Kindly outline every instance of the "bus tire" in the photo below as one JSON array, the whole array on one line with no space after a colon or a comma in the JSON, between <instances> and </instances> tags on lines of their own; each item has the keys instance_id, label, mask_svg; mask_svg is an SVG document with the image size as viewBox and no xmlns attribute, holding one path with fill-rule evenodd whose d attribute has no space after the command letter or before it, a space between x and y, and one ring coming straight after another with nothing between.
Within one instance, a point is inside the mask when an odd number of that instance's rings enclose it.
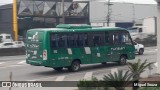
<instances>
[{"instance_id":1,"label":"bus tire","mask_svg":"<svg viewBox=\"0 0 160 90\"><path fill-rule=\"evenodd\" d=\"M63 67L55 67L54 70L58 71L62 71Z\"/></svg>"},{"instance_id":2,"label":"bus tire","mask_svg":"<svg viewBox=\"0 0 160 90\"><path fill-rule=\"evenodd\" d=\"M126 65L127 59L125 55L121 55L123 56L120 56L119 65Z\"/></svg>"},{"instance_id":3,"label":"bus tire","mask_svg":"<svg viewBox=\"0 0 160 90\"><path fill-rule=\"evenodd\" d=\"M80 63L77 59L76 61L73 61L71 65L71 66L68 67L68 70L74 72L78 71L80 68Z\"/></svg>"}]
</instances>

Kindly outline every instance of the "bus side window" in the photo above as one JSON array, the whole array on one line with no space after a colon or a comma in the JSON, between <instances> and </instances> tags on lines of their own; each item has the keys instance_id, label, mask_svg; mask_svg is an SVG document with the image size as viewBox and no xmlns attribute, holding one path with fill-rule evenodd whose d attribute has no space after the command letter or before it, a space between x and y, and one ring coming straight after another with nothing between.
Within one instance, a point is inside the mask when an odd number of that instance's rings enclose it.
<instances>
[{"instance_id":1,"label":"bus side window","mask_svg":"<svg viewBox=\"0 0 160 90\"><path fill-rule=\"evenodd\" d=\"M114 35L114 44L119 44L119 35L120 34L116 33Z\"/></svg>"},{"instance_id":2,"label":"bus side window","mask_svg":"<svg viewBox=\"0 0 160 90\"><path fill-rule=\"evenodd\" d=\"M126 37L125 34L122 34L122 42L124 45L126 41Z\"/></svg>"},{"instance_id":3,"label":"bus side window","mask_svg":"<svg viewBox=\"0 0 160 90\"><path fill-rule=\"evenodd\" d=\"M84 46L84 41L83 37L84 39L84 34L78 34L77 41L77 46L80 47Z\"/></svg>"},{"instance_id":4,"label":"bus side window","mask_svg":"<svg viewBox=\"0 0 160 90\"><path fill-rule=\"evenodd\" d=\"M78 35L75 34L71 35L73 34L69 34L68 37L67 41L68 43L68 47L72 48L70 47L76 47L76 38L77 40L76 36Z\"/></svg>"},{"instance_id":5,"label":"bus side window","mask_svg":"<svg viewBox=\"0 0 160 90\"><path fill-rule=\"evenodd\" d=\"M89 46L88 41L88 34L84 34L84 46Z\"/></svg>"},{"instance_id":6,"label":"bus side window","mask_svg":"<svg viewBox=\"0 0 160 90\"><path fill-rule=\"evenodd\" d=\"M103 43L102 38L101 34L93 34L93 46L97 46L102 45L102 41Z\"/></svg>"},{"instance_id":7,"label":"bus side window","mask_svg":"<svg viewBox=\"0 0 160 90\"><path fill-rule=\"evenodd\" d=\"M88 35L83 33L81 33L77 35L77 40L76 38L77 43L77 47L88 46Z\"/></svg>"},{"instance_id":8,"label":"bus side window","mask_svg":"<svg viewBox=\"0 0 160 90\"><path fill-rule=\"evenodd\" d=\"M124 44L127 44L132 45L131 39L129 33L126 32L122 34L122 38L124 38L122 40Z\"/></svg>"},{"instance_id":9,"label":"bus side window","mask_svg":"<svg viewBox=\"0 0 160 90\"><path fill-rule=\"evenodd\" d=\"M59 35L58 42L58 46L61 48L66 47L66 35L62 34L63 35Z\"/></svg>"},{"instance_id":10,"label":"bus side window","mask_svg":"<svg viewBox=\"0 0 160 90\"><path fill-rule=\"evenodd\" d=\"M57 41L58 35L56 34L51 34L51 39L50 37L51 44L51 48L58 48Z\"/></svg>"},{"instance_id":11,"label":"bus side window","mask_svg":"<svg viewBox=\"0 0 160 90\"><path fill-rule=\"evenodd\" d=\"M115 40L115 36L116 35L112 34L112 44L114 44Z\"/></svg>"},{"instance_id":12,"label":"bus side window","mask_svg":"<svg viewBox=\"0 0 160 90\"><path fill-rule=\"evenodd\" d=\"M113 44L124 44L125 40L125 35L122 35L124 34L120 31L116 31L118 32L113 32L112 36Z\"/></svg>"},{"instance_id":13,"label":"bus side window","mask_svg":"<svg viewBox=\"0 0 160 90\"><path fill-rule=\"evenodd\" d=\"M109 32L105 32L105 44L109 45L108 44L110 43Z\"/></svg>"}]
</instances>

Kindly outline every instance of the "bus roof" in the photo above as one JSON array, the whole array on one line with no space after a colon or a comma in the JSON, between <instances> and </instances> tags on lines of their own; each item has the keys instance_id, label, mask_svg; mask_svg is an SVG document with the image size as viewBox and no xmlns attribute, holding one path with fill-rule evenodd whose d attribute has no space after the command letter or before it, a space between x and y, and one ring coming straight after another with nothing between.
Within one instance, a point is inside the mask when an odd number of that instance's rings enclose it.
<instances>
[{"instance_id":1,"label":"bus roof","mask_svg":"<svg viewBox=\"0 0 160 90\"><path fill-rule=\"evenodd\" d=\"M59 24L61 25L57 25L56 28L41 28L31 29L28 31L33 31L31 30L36 31L42 31L57 32L85 32L83 31L87 32L102 31L107 31L122 30L126 30L126 29L118 27L93 27L89 25L85 24Z\"/></svg>"},{"instance_id":2,"label":"bus roof","mask_svg":"<svg viewBox=\"0 0 160 90\"><path fill-rule=\"evenodd\" d=\"M56 28L60 28L73 29L79 29L88 28L92 28L92 26L85 24L60 24L56 26Z\"/></svg>"}]
</instances>

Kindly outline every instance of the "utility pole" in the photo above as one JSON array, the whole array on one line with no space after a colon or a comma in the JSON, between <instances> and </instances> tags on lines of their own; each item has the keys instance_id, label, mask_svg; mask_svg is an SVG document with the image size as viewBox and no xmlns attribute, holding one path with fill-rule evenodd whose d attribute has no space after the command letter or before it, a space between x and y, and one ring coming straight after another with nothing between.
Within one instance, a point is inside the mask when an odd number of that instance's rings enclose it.
<instances>
[{"instance_id":1,"label":"utility pole","mask_svg":"<svg viewBox=\"0 0 160 90\"><path fill-rule=\"evenodd\" d=\"M14 37L15 41L18 41L18 27L17 14L17 0L13 0L13 25Z\"/></svg>"},{"instance_id":2,"label":"utility pole","mask_svg":"<svg viewBox=\"0 0 160 90\"><path fill-rule=\"evenodd\" d=\"M133 6L133 24L135 24L135 9L134 2L132 8Z\"/></svg>"},{"instance_id":3,"label":"utility pole","mask_svg":"<svg viewBox=\"0 0 160 90\"><path fill-rule=\"evenodd\" d=\"M157 64L157 73L160 74L160 68L159 70L160 66L160 0L156 0L157 2L157 50L158 48L157 55L157 62L156 60Z\"/></svg>"},{"instance_id":4,"label":"utility pole","mask_svg":"<svg viewBox=\"0 0 160 90\"><path fill-rule=\"evenodd\" d=\"M64 0L62 0L62 23L65 24L65 19L64 6Z\"/></svg>"},{"instance_id":5,"label":"utility pole","mask_svg":"<svg viewBox=\"0 0 160 90\"><path fill-rule=\"evenodd\" d=\"M108 6L107 19L107 25L109 28L110 19L111 17L110 18L111 12L111 10L110 6L114 4L112 4L111 5L110 0L108 0L107 6Z\"/></svg>"}]
</instances>

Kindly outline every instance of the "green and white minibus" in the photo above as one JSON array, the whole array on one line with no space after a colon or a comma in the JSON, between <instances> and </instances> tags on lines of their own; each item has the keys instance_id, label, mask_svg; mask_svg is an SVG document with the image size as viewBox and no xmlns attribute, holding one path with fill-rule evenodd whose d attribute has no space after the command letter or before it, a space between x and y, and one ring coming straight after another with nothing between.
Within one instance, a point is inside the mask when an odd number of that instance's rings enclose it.
<instances>
[{"instance_id":1,"label":"green and white minibus","mask_svg":"<svg viewBox=\"0 0 160 90\"><path fill-rule=\"evenodd\" d=\"M117 62L121 65L122 65L126 64L127 60L131 60L135 59L135 48L132 41L131 37L128 31L122 28L116 27L93 27L89 25L83 24L61 24L56 26L56 28L42 28L32 29L27 31L26 44L26 60L27 64L33 65L36 66L42 66L49 67L53 68L58 71L62 70L64 68L68 68L69 71L78 71L80 68L80 64L86 64L101 63L103 64L107 62Z\"/></svg>"}]
</instances>

